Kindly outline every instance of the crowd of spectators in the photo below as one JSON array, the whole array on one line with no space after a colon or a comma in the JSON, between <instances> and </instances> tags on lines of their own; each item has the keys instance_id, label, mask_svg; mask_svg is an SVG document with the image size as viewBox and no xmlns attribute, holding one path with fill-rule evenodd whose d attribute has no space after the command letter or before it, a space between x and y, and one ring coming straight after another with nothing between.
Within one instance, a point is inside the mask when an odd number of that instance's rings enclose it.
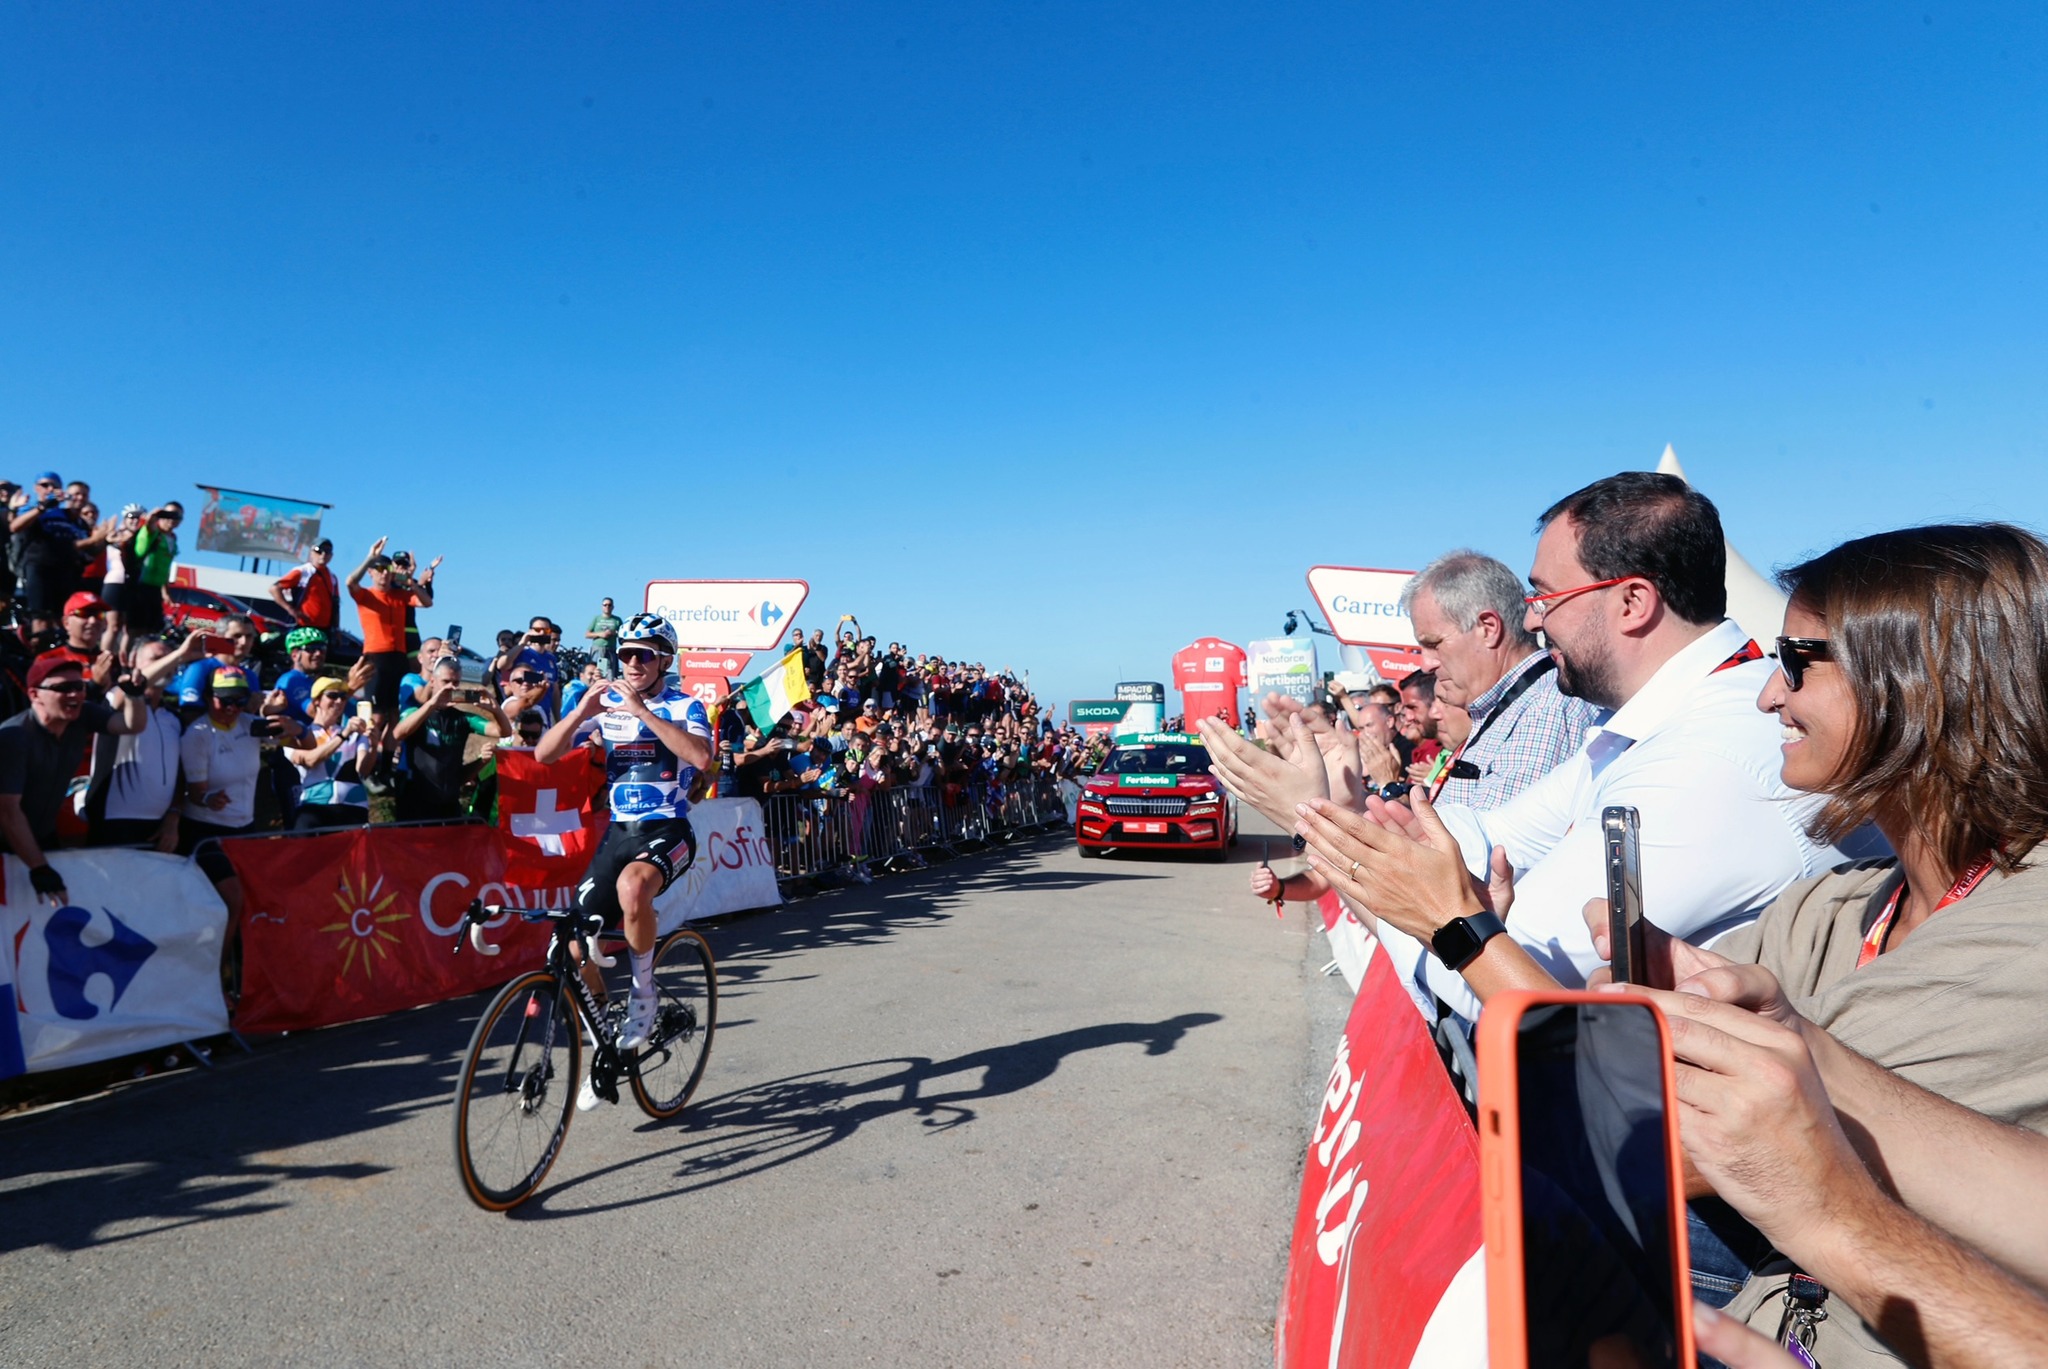
<instances>
[{"instance_id":1,"label":"crowd of spectators","mask_svg":"<svg viewBox=\"0 0 2048 1369\"><path fill-rule=\"evenodd\" d=\"M807 636L795 629L784 651L800 650L810 699L788 716L760 726L738 694L722 701L718 713L719 793L765 798L777 794L864 794L896 788L925 788L952 802L970 786L999 789L1035 774L1063 774L1078 757L1075 734L1056 729L1024 681L1007 669L991 671L984 665L911 652L901 643L882 645L850 628L828 649L822 628Z\"/></svg>"},{"instance_id":2,"label":"crowd of spectators","mask_svg":"<svg viewBox=\"0 0 2048 1369\"><path fill-rule=\"evenodd\" d=\"M418 614L432 608L439 557L423 564L379 538L347 574L337 575L328 541L271 586L296 624L266 638L253 615L235 614L190 632L164 626L162 588L169 583L184 511L174 502L100 521L86 485L45 474L28 490L0 483L13 511L9 570L0 587L0 840L26 863L38 893L60 899L65 892L45 853L64 846L131 845L195 856L234 911L241 893L216 839L259 831L337 829L372 822L494 818L496 746L529 746L588 690L616 676L619 617L606 597L576 647L546 614L497 634L494 652L466 671L459 642L421 633ZM702 791L730 794L846 793L919 786L950 794L1073 769L1078 739L1052 731L1037 700L1016 674L889 647L848 631L829 653L821 630L791 643L802 650L813 697L788 716L758 727L737 695L718 701L721 761ZM345 668L329 658L349 608L360 628L362 652Z\"/></svg>"},{"instance_id":3,"label":"crowd of spectators","mask_svg":"<svg viewBox=\"0 0 2048 1369\"><path fill-rule=\"evenodd\" d=\"M1406 594L1434 699L1402 682L1397 727L1433 717L1451 761L1389 784L1382 719L1345 699L1333 710L1272 701L1257 744L1211 722L1200 725L1227 788L1297 835L1309 868L1285 878L1255 871L1254 892L1302 900L1333 889L1382 942L1461 1082L1470 1083L1470 1023L1496 993L1602 982L1609 952L1599 814L1610 804L1638 809L1652 993L1672 1023L1694 1284L1704 1349L1730 1365L1794 1364L1765 1338L1799 1332L1803 1363L2000 1365L2033 1362L2048 1342L2048 1244L2031 1202L2048 1190L2048 1024L2035 1005L2048 964L2048 891L2038 859L2048 820L2048 545L2006 523L1925 527L1858 538L1782 574L1790 605L1771 654L1726 618L1726 544L1714 506L1675 477L1630 472L1592 484L1547 509L1527 586L1493 557L1453 551L1415 576ZM1792 1273L1813 1278L1836 1302L1792 1316Z\"/></svg>"}]
</instances>

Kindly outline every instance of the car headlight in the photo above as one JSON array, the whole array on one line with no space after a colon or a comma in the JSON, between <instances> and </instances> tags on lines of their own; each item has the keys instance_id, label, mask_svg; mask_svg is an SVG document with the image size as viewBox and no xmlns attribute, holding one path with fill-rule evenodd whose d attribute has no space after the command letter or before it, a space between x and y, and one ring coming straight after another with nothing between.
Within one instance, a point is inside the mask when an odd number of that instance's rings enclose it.
<instances>
[{"instance_id":1,"label":"car headlight","mask_svg":"<svg viewBox=\"0 0 2048 1369\"><path fill-rule=\"evenodd\" d=\"M1190 808L1219 804L1223 797L1221 793L1216 791L1211 791L1193 797L1190 802Z\"/></svg>"}]
</instances>

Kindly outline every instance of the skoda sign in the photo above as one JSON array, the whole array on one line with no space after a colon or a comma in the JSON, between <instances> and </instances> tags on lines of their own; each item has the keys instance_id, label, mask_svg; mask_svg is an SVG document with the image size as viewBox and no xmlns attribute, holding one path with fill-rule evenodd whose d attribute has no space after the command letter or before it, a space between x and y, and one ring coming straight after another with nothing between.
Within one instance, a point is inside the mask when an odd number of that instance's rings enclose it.
<instances>
[{"instance_id":1,"label":"skoda sign","mask_svg":"<svg viewBox=\"0 0 2048 1369\"><path fill-rule=\"evenodd\" d=\"M648 583L645 596L646 611L662 614L675 628L680 646L687 651L765 651L786 639L810 587L802 580L659 580Z\"/></svg>"}]
</instances>

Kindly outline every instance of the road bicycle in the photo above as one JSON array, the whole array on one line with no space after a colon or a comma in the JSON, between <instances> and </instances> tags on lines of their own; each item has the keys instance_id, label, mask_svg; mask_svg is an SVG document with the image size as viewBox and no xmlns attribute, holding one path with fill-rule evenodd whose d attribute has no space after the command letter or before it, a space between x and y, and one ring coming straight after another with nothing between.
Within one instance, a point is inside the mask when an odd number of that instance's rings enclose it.
<instances>
[{"instance_id":1,"label":"road bicycle","mask_svg":"<svg viewBox=\"0 0 2048 1369\"><path fill-rule=\"evenodd\" d=\"M590 1047L589 1082L599 1098L616 1104L622 1080L642 1110L658 1120L679 1114L702 1079L716 1022L717 985L713 958L704 937L684 927L658 940L652 969L658 1001L656 1022L646 1045L632 1052L620 1048L630 971L617 973L601 1000L584 977L584 965L612 970L622 957L600 954L600 941L616 950L624 945L615 933L601 936L599 920L574 908L541 910L507 909L474 901L466 912L467 939L480 954L495 955L502 949L484 940L485 925L509 913L554 924L545 966L514 977L492 999L475 1028L457 1084L453 1135L457 1167L468 1196L485 1210L506 1211L535 1193L558 1156L572 1118L586 1047Z\"/></svg>"}]
</instances>

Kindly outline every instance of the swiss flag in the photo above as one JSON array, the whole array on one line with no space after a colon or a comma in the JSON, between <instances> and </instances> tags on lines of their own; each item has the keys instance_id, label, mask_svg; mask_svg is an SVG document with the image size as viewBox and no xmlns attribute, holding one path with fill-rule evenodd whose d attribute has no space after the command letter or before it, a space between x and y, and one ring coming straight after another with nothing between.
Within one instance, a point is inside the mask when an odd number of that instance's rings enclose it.
<instances>
[{"instance_id":1,"label":"swiss flag","mask_svg":"<svg viewBox=\"0 0 2048 1369\"><path fill-rule=\"evenodd\" d=\"M500 828L513 837L506 881L540 888L577 882L606 831L608 815L593 810L593 801L606 776L590 747L580 747L552 765L542 765L529 748L502 748L496 752L499 791L498 808Z\"/></svg>"}]
</instances>

